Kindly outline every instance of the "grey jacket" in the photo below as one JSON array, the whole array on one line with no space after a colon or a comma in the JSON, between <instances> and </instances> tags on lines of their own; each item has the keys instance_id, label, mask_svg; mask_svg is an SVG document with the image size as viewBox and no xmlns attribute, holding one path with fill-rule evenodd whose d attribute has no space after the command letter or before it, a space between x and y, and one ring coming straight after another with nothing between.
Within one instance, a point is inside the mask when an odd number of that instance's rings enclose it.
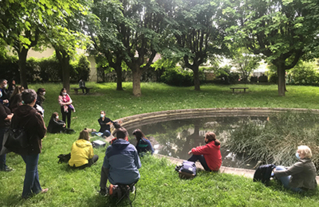
<instances>
[{"instance_id":1,"label":"grey jacket","mask_svg":"<svg viewBox=\"0 0 319 207\"><path fill-rule=\"evenodd\" d=\"M306 159L301 159L296 163L292 166L286 170L280 171L275 171L274 174L277 177L287 176L291 175L290 184L289 182L289 187L296 188L301 188L314 189L317 187L316 176L316 169L314 163L308 158L304 158Z\"/></svg>"}]
</instances>

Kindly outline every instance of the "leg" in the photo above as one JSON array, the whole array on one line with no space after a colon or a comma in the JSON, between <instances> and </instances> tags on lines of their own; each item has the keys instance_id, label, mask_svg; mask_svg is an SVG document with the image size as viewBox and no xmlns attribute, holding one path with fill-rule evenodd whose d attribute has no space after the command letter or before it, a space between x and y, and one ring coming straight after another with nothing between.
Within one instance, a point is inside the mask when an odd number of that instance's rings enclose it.
<instances>
[{"instance_id":1,"label":"leg","mask_svg":"<svg viewBox=\"0 0 319 207\"><path fill-rule=\"evenodd\" d=\"M195 161L200 161L201 165L203 166L206 171L211 171L211 168L210 170L203 155L192 155L188 160L188 161L197 162Z\"/></svg>"},{"instance_id":2,"label":"leg","mask_svg":"<svg viewBox=\"0 0 319 207\"><path fill-rule=\"evenodd\" d=\"M43 190L42 189L39 182L38 169L37 170L38 164L39 154L35 154L37 155L22 155L22 157L24 161L26 164L26 172L24 181L24 185L23 190L22 197L26 198L32 195L32 193L38 194L39 193Z\"/></svg>"},{"instance_id":3,"label":"leg","mask_svg":"<svg viewBox=\"0 0 319 207\"><path fill-rule=\"evenodd\" d=\"M108 176L109 169L106 168L102 166L101 172L100 185L101 190L104 189L105 191L106 187Z\"/></svg>"},{"instance_id":4,"label":"leg","mask_svg":"<svg viewBox=\"0 0 319 207\"><path fill-rule=\"evenodd\" d=\"M67 122L68 128L70 128L71 122L71 111L69 108L67 115L66 113L67 117Z\"/></svg>"},{"instance_id":5,"label":"leg","mask_svg":"<svg viewBox=\"0 0 319 207\"><path fill-rule=\"evenodd\" d=\"M291 176L285 176L281 177L276 177L282 184L285 187L283 188L289 189L295 192L302 192L302 189L300 188L293 188L289 187L289 184ZM276 169L276 171L286 170L285 167L281 166L277 166Z\"/></svg>"},{"instance_id":6,"label":"leg","mask_svg":"<svg viewBox=\"0 0 319 207\"><path fill-rule=\"evenodd\" d=\"M94 155L92 159L89 159L89 161L88 165L90 166L94 164L96 162L97 162L99 157L97 156L99 155Z\"/></svg>"},{"instance_id":7,"label":"leg","mask_svg":"<svg viewBox=\"0 0 319 207\"><path fill-rule=\"evenodd\" d=\"M83 95L84 93L84 89L86 88L82 87L81 87Z\"/></svg>"},{"instance_id":8,"label":"leg","mask_svg":"<svg viewBox=\"0 0 319 207\"><path fill-rule=\"evenodd\" d=\"M6 167L6 154L2 154L4 155L0 155L0 170L4 170ZM6 129L2 128L0 130L0 152L1 152L3 144L3 141L5 130Z\"/></svg>"},{"instance_id":9,"label":"leg","mask_svg":"<svg viewBox=\"0 0 319 207\"><path fill-rule=\"evenodd\" d=\"M63 107L61 107L62 120L66 123L66 113L64 111Z\"/></svg>"},{"instance_id":10,"label":"leg","mask_svg":"<svg viewBox=\"0 0 319 207\"><path fill-rule=\"evenodd\" d=\"M104 131L102 136L104 136L109 137L111 133L109 133L111 132L107 130L105 131Z\"/></svg>"}]
</instances>

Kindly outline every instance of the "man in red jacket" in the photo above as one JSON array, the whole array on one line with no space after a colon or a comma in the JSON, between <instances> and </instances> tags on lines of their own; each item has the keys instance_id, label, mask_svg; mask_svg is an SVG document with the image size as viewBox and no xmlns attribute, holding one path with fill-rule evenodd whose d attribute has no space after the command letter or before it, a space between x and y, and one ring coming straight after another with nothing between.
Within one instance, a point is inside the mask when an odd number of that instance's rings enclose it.
<instances>
[{"instance_id":1,"label":"man in red jacket","mask_svg":"<svg viewBox=\"0 0 319 207\"><path fill-rule=\"evenodd\" d=\"M204 146L199 146L190 150L188 153L193 155L187 160L194 162L199 161L206 171L218 171L222 163L222 157L220 151L220 141L216 140L216 136L215 133L211 132L207 132L205 135L205 141L206 145Z\"/></svg>"}]
</instances>

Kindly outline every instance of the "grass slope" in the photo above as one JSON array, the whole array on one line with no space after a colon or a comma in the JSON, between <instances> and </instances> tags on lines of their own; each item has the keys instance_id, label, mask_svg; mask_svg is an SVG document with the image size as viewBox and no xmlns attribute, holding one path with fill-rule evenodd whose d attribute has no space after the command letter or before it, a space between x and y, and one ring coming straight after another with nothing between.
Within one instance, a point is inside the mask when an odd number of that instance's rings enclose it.
<instances>
[{"instance_id":1,"label":"grass slope","mask_svg":"<svg viewBox=\"0 0 319 207\"><path fill-rule=\"evenodd\" d=\"M136 114L165 110L196 108L235 107L274 107L297 108L319 108L316 97L319 93L319 88L315 87L291 86L286 87L289 91L285 97L278 97L276 85L248 85L250 92L245 94L232 94L228 86L205 85L201 86L201 92L194 91L192 87L172 87L157 83L142 83L142 97L133 97L131 83L123 83L125 91L116 91L115 83L99 84L87 83L88 87L94 87L93 94L84 96L71 94L76 110L72 117L72 127L78 132L85 127L98 129L99 110L105 110L108 117L115 119ZM142 160L141 177L137 187L137 196L133 206L318 206L319 190L299 195L285 190L275 183L268 187L258 183L253 183L251 179L226 174L201 172L194 180L180 180L172 165L166 159L157 159L153 157L144 157ZM100 174L105 148L95 149L100 158L96 165L83 170L73 170L68 168L66 164L58 164L57 155L69 152L72 144L78 137L78 133L72 135L56 134L47 134L43 141L43 151L40 156L39 165L40 182L43 188L49 187L49 193L38 195L26 201L20 199L22 191L25 167L21 157L12 153L7 155L7 164L16 170L8 173L0 172L0 207L18 206L115 206L114 201L98 195ZM36 84L29 87L36 89L43 86L47 91L44 105L45 111L45 122L48 123L51 113L55 111L59 112L58 94L62 86L58 84ZM124 206L124 202L118 206Z\"/></svg>"}]
</instances>

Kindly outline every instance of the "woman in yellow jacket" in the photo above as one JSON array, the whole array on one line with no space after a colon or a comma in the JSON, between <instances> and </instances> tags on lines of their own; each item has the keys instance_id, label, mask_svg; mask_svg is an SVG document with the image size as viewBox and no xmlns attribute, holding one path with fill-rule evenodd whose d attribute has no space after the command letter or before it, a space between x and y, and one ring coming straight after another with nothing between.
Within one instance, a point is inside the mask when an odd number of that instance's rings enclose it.
<instances>
[{"instance_id":1,"label":"woman in yellow jacket","mask_svg":"<svg viewBox=\"0 0 319 207\"><path fill-rule=\"evenodd\" d=\"M89 142L89 132L86 130L80 131L80 135L77 141L73 143L71 151L71 157L69 161L69 166L77 168L83 169L90 166L95 163L98 159L98 155L94 155L93 148L91 142Z\"/></svg>"}]
</instances>

